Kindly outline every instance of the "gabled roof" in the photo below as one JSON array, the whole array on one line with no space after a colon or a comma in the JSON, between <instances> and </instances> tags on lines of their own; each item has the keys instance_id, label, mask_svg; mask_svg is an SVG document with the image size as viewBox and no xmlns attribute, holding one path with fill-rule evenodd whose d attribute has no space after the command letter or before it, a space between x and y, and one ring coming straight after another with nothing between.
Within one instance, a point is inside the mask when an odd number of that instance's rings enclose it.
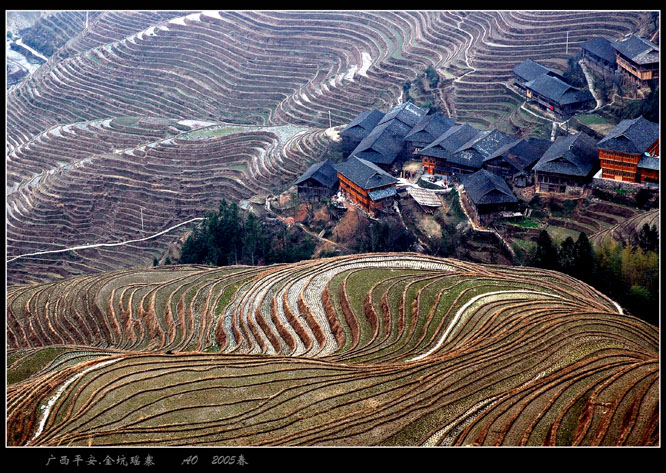
<instances>
[{"instance_id":1,"label":"gabled roof","mask_svg":"<svg viewBox=\"0 0 666 473\"><path fill-rule=\"evenodd\" d=\"M460 150L467 149L474 149L486 157L503 145L513 142L516 138L507 134L495 129L491 130L488 130L481 133L468 142L461 146Z\"/></svg>"},{"instance_id":2,"label":"gabled roof","mask_svg":"<svg viewBox=\"0 0 666 473\"><path fill-rule=\"evenodd\" d=\"M609 150L633 154L642 154L653 144L659 139L659 125L649 121L642 116L632 119L627 119L623 120L601 140L595 145L599 149Z\"/></svg>"},{"instance_id":3,"label":"gabled roof","mask_svg":"<svg viewBox=\"0 0 666 473\"><path fill-rule=\"evenodd\" d=\"M394 119L398 120L407 125L410 129L419 122L422 117L426 115L426 111L410 102L404 102L391 108L383 118L379 121L378 125L380 125Z\"/></svg>"},{"instance_id":4,"label":"gabled roof","mask_svg":"<svg viewBox=\"0 0 666 473\"><path fill-rule=\"evenodd\" d=\"M653 43L646 39L636 36L632 36L624 41L615 41L612 45L619 53L638 64L644 64L659 63L659 48Z\"/></svg>"},{"instance_id":5,"label":"gabled roof","mask_svg":"<svg viewBox=\"0 0 666 473\"><path fill-rule=\"evenodd\" d=\"M475 205L486 204L513 203L517 202L518 200L504 180L504 179L484 169L482 169L472 174L461 177L461 181L469 197Z\"/></svg>"},{"instance_id":6,"label":"gabled roof","mask_svg":"<svg viewBox=\"0 0 666 473\"><path fill-rule=\"evenodd\" d=\"M461 146L447 158L449 162L480 169L485 159L500 147L507 144L515 141L515 137L510 136L498 130L482 131Z\"/></svg>"},{"instance_id":7,"label":"gabled roof","mask_svg":"<svg viewBox=\"0 0 666 473\"><path fill-rule=\"evenodd\" d=\"M560 77L560 75L554 71L530 59L526 59L521 63L517 65L513 68L513 73L517 76L524 82L528 82L542 75L547 74L551 76Z\"/></svg>"},{"instance_id":8,"label":"gabled roof","mask_svg":"<svg viewBox=\"0 0 666 473\"><path fill-rule=\"evenodd\" d=\"M616 62L615 49L613 46L613 42L607 39L602 37L598 37L587 41L582 44L582 49L583 49L613 64Z\"/></svg>"},{"instance_id":9,"label":"gabled roof","mask_svg":"<svg viewBox=\"0 0 666 473\"><path fill-rule=\"evenodd\" d=\"M379 187L397 183L396 179L372 163L363 159L356 157L350 157L347 161L338 164L334 167L339 173L364 190L368 190Z\"/></svg>"},{"instance_id":10,"label":"gabled roof","mask_svg":"<svg viewBox=\"0 0 666 473\"><path fill-rule=\"evenodd\" d=\"M392 164L395 159L402 149L404 145L404 137L409 131L409 127L405 124L397 120L391 120L375 127L369 135L360 142L357 146L349 155L354 156L376 163L385 164Z\"/></svg>"},{"instance_id":11,"label":"gabled roof","mask_svg":"<svg viewBox=\"0 0 666 473\"><path fill-rule=\"evenodd\" d=\"M379 122L383 118L384 114L375 108L370 110L364 110L341 131L339 135L348 137L356 141L360 141L368 135L369 135L374 128Z\"/></svg>"},{"instance_id":12,"label":"gabled roof","mask_svg":"<svg viewBox=\"0 0 666 473\"><path fill-rule=\"evenodd\" d=\"M589 91L578 89L555 77L547 75L541 75L535 79L526 83L525 87L550 100L560 105L566 105L576 103L586 102L594 99Z\"/></svg>"},{"instance_id":13,"label":"gabled roof","mask_svg":"<svg viewBox=\"0 0 666 473\"><path fill-rule=\"evenodd\" d=\"M518 171L527 170L540 159L547 149L551 146L552 142L546 139L530 137L511 142L499 148L484 160L484 163L497 158L501 158L513 167Z\"/></svg>"},{"instance_id":14,"label":"gabled roof","mask_svg":"<svg viewBox=\"0 0 666 473\"><path fill-rule=\"evenodd\" d=\"M559 137L548 149L534 167L534 170L541 172L562 174L583 177L587 175L599 165L598 153L595 147L594 139L584 133L580 132L574 135Z\"/></svg>"},{"instance_id":15,"label":"gabled roof","mask_svg":"<svg viewBox=\"0 0 666 473\"><path fill-rule=\"evenodd\" d=\"M332 161L328 159L322 162L311 165L305 173L299 177L295 184L298 185L310 179L312 179L329 188L332 188L337 183L338 179L337 172Z\"/></svg>"},{"instance_id":16,"label":"gabled roof","mask_svg":"<svg viewBox=\"0 0 666 473\"><path fill-rule=\"evenodd\" d=\"M417 153L419 155L430 156L442 158L446 158L474 137L478 135L481 131L467 124L454 125L441 135L433 142Z\"/></svg>"},{"instance_id":17,"label":"gabled roof","mask_svg":"<svg viewBox=\"0 0 666 473\"><path fill-rule=\"evenodd\" d=\"M441 113L436 113L434 114L424 116L411 130L405 137L405 141L409 142L417 146L426 146L431 143L455 124L456 120L455 118L444 117Z\"/></svg>"},{"instance_id":18,"label":"gabled roof","mask_svg":"<svg viewBox=\"0 0 666 473\"><path fill-rule=\"evenodd\" d=\"M659 158L651 156L643 156L639 162L637 168L648 169L659 171Z\"/></svg>"}]
</instances>

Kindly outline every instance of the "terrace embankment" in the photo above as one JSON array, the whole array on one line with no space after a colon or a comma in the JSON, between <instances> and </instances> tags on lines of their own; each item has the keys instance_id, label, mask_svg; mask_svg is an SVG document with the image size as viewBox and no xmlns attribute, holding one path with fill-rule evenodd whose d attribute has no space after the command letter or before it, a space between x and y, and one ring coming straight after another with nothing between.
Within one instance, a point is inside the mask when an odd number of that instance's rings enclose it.
<instances>
[{"instance_id":1,"label":"terrace embankment","mask_svg":"<svg viewBox=\"0 0 666 473\"><path fill-rule=\"evenodd\" d=\"M9 385L8 390L8 443L15 445L351 445L658 445L658 328L621 312L615 303L589 286L560 273L530 268L484 265L407 253L356 255L266 267L230 267L178 266L109 272L39 285L10 287L7 295Z\"/></svg>"}]
</instances>

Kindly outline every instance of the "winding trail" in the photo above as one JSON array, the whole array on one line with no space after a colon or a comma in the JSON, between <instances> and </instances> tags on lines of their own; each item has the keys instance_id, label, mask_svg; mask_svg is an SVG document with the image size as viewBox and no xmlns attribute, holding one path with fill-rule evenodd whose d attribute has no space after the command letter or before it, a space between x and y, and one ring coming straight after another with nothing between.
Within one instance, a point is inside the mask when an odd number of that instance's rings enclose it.
<instances>
[{"instance_id":1,"label":"winding trail","mask_svg":"<svg viewBox=\"0 0 666 473\"><path fill-rule=\"evenodd\" d=\"M490 296L501 294L515 294L522 293L543 295L555 298L563 299L561 296L540 291L524 290L506 290L502 291L496 291L480 294L471 299L460 308L436 345L431 349L425 353L424 353L406 361L416 361L425 358L434 352L439 349L455 326L465 310L478 300Z\"/></svg>"},{"instance_id":2,"label":"winding trail","mask_svg":"<svg viewBox=\"0 0 666 473\"><path fill-rule=\"evenodd\" d=\"M39 425L37 430L31 439L25 444L28 445L40 435L50 414L50 410L69 385L87 373L96 369L119 361L124 358L113 358L92 366L76 374L66 381L44 407L44 411Z\"/></svg>"},{"instance_id":3,"label":"winding trail","mask_svg":"<svg viewBox=\"0 0 666 473\"><path fill-rule=\"evenodd\" d=\"M595 91L593 87L593 80L588 69L584 63L582 59L578 62L586 78L587 85L590 92L594 98L596 102L596 107L591 111L593 112L599 109L602 105L601 101Z\"/></svg>"},{"instance_id":4,"label":"winding trail","mask_svg":"<svg viewBox=\"0 0 666 473\"><path fill-rule=\"evenodd\" d=\"M174 229L192 222L204 220L204 217L196 217L168 228L152 235L143 238L113 243L104 243L80 245L68 248L56 250L49 250L19 255L6 261L9 263L23 257L34 256L45 254L65 252L69 251L94 248L99 247L109 247L120 246L132 243L148 240L162 235L169 232Z\"/></svg>"}]
</instances>

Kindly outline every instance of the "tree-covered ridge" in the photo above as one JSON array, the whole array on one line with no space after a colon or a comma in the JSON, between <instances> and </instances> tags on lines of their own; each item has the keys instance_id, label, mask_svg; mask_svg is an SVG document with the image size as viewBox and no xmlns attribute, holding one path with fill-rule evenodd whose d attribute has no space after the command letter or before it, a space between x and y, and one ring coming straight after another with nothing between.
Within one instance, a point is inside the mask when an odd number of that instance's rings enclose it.
<instances>
[{"instance_id":1,"label":"tree-covered ridge","mask_svg":"<svg viewBox=\"0 0 666 473\"><path fill-rule=\"evenodd\" d=\"M243 216L237 204L222 199L217 212L208 212L202 224L194 230L184 243L179 262L183 264L206 264L216 266L239 265L256 265L294 262L311 258L316 245L310 237L295 229L279 223L275 225L262 221L250 212Z\"/></svg>"},{"instance_id":2,"label":"tree-covered ridge","mask_svg":"<svg viewBox=\"0 0 666 473\"><path fill-rule=\"evenodd\" d=\"M531 266L560 271L580 279L613 298L633 314L653 324L658 325L659 317L659 274L658 233L655 225L650 226L645 224L639 232L638 245L625 245L612 241L607 241L595 249L589 241L586 234L581 232L577 240L568 237L559 245L553 241L546 229L540 232L531 262Z\"/></svg>"}]
</instances>

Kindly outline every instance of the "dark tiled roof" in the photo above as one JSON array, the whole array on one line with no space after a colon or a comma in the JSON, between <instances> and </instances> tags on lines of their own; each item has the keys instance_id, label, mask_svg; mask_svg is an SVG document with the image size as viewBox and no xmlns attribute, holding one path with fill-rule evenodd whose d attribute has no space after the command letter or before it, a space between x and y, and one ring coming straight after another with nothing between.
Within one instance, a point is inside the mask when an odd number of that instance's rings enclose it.
<instances>
[{"instance_id":1,"label":"dark tiled roof","mask_svg":"<svg viewBox=\"0 0 666 473\"><path fill-rule=\"evenodd\" d=\"M659 125L649 121L640 115L637 119L627 119L622 121L601 140L597 143L596 148L634 154L643 154L659 137Z\"/></svg>"},{"instance_id":2,"label":"dark tiled roof","mask_svg":"<svg viewBox=\"0 0 666 473\"><path fill-rule=\"evenodd\" d=\"M552 70L530 59L527 59L513 68L513 73L517 76L524 82L528 82L533 80L542 75L546 74L559 77L559 74Z\"/></svg>"},{"instance_id":3,"label":"dark tiled roof","mask_svg":"<svg viewBox=\"0 0 666 473\"><path fill-rule=\"evenodd\" d=\"M373 129L379 122L383 118L384 114L375 108L371 110L366 110L362 112L340 132L340 135L348 137L356 141L360 141L368 135L370 134Z\"/></svg>"},{"instance_id":4,"label":"dark tiled roof","mask_svg":"<svg viewBox=\"0 0 666 473\"><path fill-rule=\"evenodd\" d=\"M589 175L591 171L597 168L599 164L598 153L595 147L594 139L584 133L581 132L577 134L564 137L559 137L548 149L534 167L534 170L547 173L555 173L583 177Z\"/></svg>"},{"instance_id":5,"label":"dark tiled roof","mask_svg":"<svg viewBox=\"0 0 666 473\"><path fill-rule=\"evenodd\" d=\"M355 157L350 157L347 161L338 164L334 167L338 172L358 186L365 190L367 190L383 186L396 183L396 179L369 161Z\"/></svg>"},{"instance_id":6,"label":"dark tiled roof","mask_svg":"<svg viewBox=\"0 0 666 473\"><path fill-rule=\"evenodd\" d=\"M500 157L514 167L518 172L529 168L538 161L549 147L551 146L552 142L546 139L530 137L529 138L511 142L503 146L486 158L485 162L495 159Z\"/></svg>"},{"instance_id":7,"label":"dark tiled roof","mask_svg":"<svg viewBox=\"0 0 666 473\"><path fill-rule=\"evenodd\" d=\"M621 54L638 64L649 64L659 62L659 48L653 43L646 39L636 36L632 36L624 41L615 41L612 46Z\"/></svg>"},{"instance_id":8,"label":"dark tiled roof","mask_svg":"<svg viewBox=\"0 0 666 473\"><path fill-rule=\"evenodd\" d=\"M441 113L436 113L434 114L424 116L411 130L405 137L405 141L409 142L415 145L415 146L424 147L431 143L455 124L456 120L455 118L444 117Z\"/></svg>"},{"instance_id":9,"label":"dark tiled roof","mask_svg":"<svg viewBox=\"0 0 666 473\"><path fill-rule=\"evenodd\" d=\"M390 109L384 117L379 121L378 126L390 120L396 119L408 125L410 129L419 122L422 117L426 115L426 111L410 102L404 102L406 103L399 104Z\"/></svg>"},{"instance_id":10,"label":"dark tiled roof","mask_svg":"<svg viewBox=\"0 0 666 473\"><path fill-rule=\"evenodd\" d=\"M659 158L650 156L643 156L639 162L638 164L638 168L655 170L659 171Z\"/></svg>"},{"instance_id":11,"label":"dark tiled roof","mask_svg":"<svg viewBox=\"0 0 666 473\"><path fill-rule=\"evenodd\" d=\"M402 149L404 145L404 137L409 131L409 127L405 124L398 120L391 120L375 127L371 133L359 143L357 147L349 155L354 156L376 163L385 164L392 164L395 159Z\"/></svg>"},{"instance_id":12,"label":"dark tiled roof","mask_svg":"<svg viewBox=\"0 0 666 473\"><path fill-rule=\"evenodd\" d=\"M416 154L420 155L446 158L475 136L482 132L467 124L458 124L451 127L434 141Z\"/></svg>"},{"instance_id":13,"label":"dark tiled roof","mask_svg":"<svg viewBox=\"0 0 666 473\"><path fill-rule=\"evenodd\" d=\"M464 144L448 157L446 161L478 169L482 167L484 160L500 147L515 141L515 137L510 136L497 130L489 130L480 132L470 140Z\"/></svg>"},{"instance_id":14,"label":"dark tiled roof","mask_svg":"<svg viewBox=\"0 0 666 473\"><path fill-rule=\"evenodd\" d=\"M369 198L373 201L377 201L388 197L395 196L397 193L395 186L390 187L374 191L370 191L368 194Z\"/></svg>"},{"instance_id":15,"label":"dark tiled roof","mask_svg":"<svg viewBox=\"0 0 666 473\"><path fill-rule=\"evenodd\" d=\"M546 75L541 75L535 79L526 83L525 87L550 100L562 106L563 105L586 102L594 99L589 90L581 90L576 88L557 78Z\"/></svg>"},{"instance_id":16,"label":"dark tiled roof","mask_svg":"<svg viewBox=\"0 0 666 473\"><path fill-rule=\"evenodd\" d=\"M338 181L337 172L332 161L328 158L326 161L314 164L308 168L308 169L296 182L297 185L302 183L309 179L312 179L329 188L332 188Z\"/></svg>"},{"instance_id":17,"label":"dark tiled roof","mask_svg":"<svg viewBox=\"0 0 666 473\"><path fill-rule=\"evenodd\" d=\"M611 41L603 37L599 37L587 41L582 44L582 49L586 50L591 53L613 64L617 63L616 62L615 49L614 49Z\"/></svg>"},{"instance_id":18,"label":"dark tiled roof","mask_svg":"<svg viewBox=\"0 0 666 473\"><path fill-rule=\"evenodd\" d=\"M514 203L518 201L514 194L504 180L504 179L484 169L481 169L473 174L461 177L461 181L469 197L475 205L485 204Z\"/></svg>"}]
</instances>

